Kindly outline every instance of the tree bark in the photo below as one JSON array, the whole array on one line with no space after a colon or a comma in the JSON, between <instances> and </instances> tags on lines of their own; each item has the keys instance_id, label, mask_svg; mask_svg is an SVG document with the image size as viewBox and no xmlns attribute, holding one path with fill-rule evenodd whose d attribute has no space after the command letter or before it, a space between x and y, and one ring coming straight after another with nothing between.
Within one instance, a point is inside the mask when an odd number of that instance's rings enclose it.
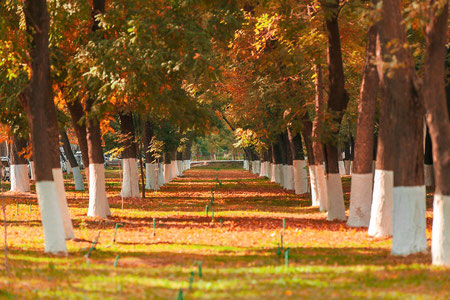
<instances>
[{"instance_id":1,"label":"tree bark","mask_svg":"<svg viewBox=\"0 0 450 300\"><path fill-rule=\"evenodd\" d=\"M135 131L133 121L133 117L131 113L127 113L121 112L119 115L121 126L121 140L123 149L122 154L122 168L123 170L121 195L126 198L131 197L140 197L139 188L139 175L137 161L137 147L135 139Z\"/></svg>"},{"instance_id":2,"label":"tree bark","mask_svg":"<svg viewBox=\"0 0 450 300\"><path fill-rule=\"evenodd\" d=\"M57 189L53 176L53 169L56 160L59 164L57 152L58 140L53 138L59 134L51 131L56 129L58 124L50 124L51 121L56 121L56 111L53 100L50 71L49 51L48 44L49 17L45 0L24 0L23 8L27 29L31 36L30 56L31 60L31 77L29 86L21 95L25 103L32 135L32 141L36 170L36 187L44 231L45 252L56 253L67 253L64 228Z\"/></svg>"},{"instance_id":3,"label":"tree bark","mask_svg":"<svg viewBox=\"0 0 450 300\"><path fill-rule=\"evenodd\" d=\"M15 135L11 136L11 143L9 144L10 162L10 181L11 185L10 190L16 192L24 193L30 191L30 180L28 174L28 166L27 161L23 154L26 152L27 145L27 141L25 138Z\"/></svg>"},{"instance_id":4,"label":"tree bark","mask_svg":"<svg viewBox=\"0 0 450 300\"><path fill-rule=\"evenodd\" d=\"M334 115L334 121L339 125L331 131L333 135L338 136L340 124L349 99L348 93L345 88L345 78L344 76L338 20L339 10L339 0L333 0L331 1L322 1L321 4L326 15L326 29L328 38L327 61L328 59L329 90L328 107ZM338 161L338 154L336 145L329 141L325 146L325 156L327 179L327 205L328 213L327 220L346 220L342 186L340 179Z\"/></svg>"},{"instance_id":5,"label":"tree bark","mask_svg":"<svg viewBox=\"0 0 450 300\"><path fill-rule=\"evenodd\" d=\"M424 177L425 185L428 186L434 186L433 163L432 146L431 135L430 137L428 126L426 126L425 142L424 159Z\"/></svg>"},{"instance_id":6,"label":"tree bark","mask_svg":"<svg viewBox=\"0 0 450 300\"><path fill-rule=\"evenodd\" d=\"M380 27L379 25L381 47L383 56L383 66L395 66L383 69L383 75L382 79L385 86L385 96L387 101L393 103L394 120L389 129L395 133L394 153L394 189L393 222L393 234L392 255L406 255L426 250L427 246L425 233L426 229L425 214L425 190L423 178L423 110L416 79L413 58L408 48L403 46L408 43L405 30L402 24L402 11L401 0L392 0L382 2Z\"/></svg>"},{"instance_id":7,"label":"tree bark","mask_svg":"<svg viewBox=\"0 0 450 300\"><path fill-rule=\"evenodd\" d=\"M450 100L448 90L446 95L445 79L449 65L446 66L446 55L448 51L446 44L448 16L448 12L449 6L448 1L442 2L431 0L429 2L429 12L430 20L426 29L426 49L423 88L425 106L427 114L427 122L429 129L432 142L435 188L433 216L432 247L432 260L434 265L441 265L450 266L450 146L450 122L449 118ZM447 88L449 87L447 80Z\"/></svg>"},{"instance_id":8,"label":"tree bark","mask_svg":"<svg viewBox=\"0 0 450 300\"><path fill-rule=\"evenodd\" d=\"M365 63L358 107L358 112L355 143L355 156L353 162L351 189L350 210L347 225L354 227L368 227L370 220L370 212L372 201L372 190L373 182L372 167L373 147L374 139L373 139L379 79L376 64L376 47L377 29L376 24L370 27L367 34L366 51Z\"/></svg>"},{"instance_id":9,"label":"tree bark","mask_svg":"<svg viewBox=\"0 0 450 300\"><path fill-rule=\"evenodd\" d=\"M87 117L86 130L87 134L86 139L87 139L89 163L89 203L88 216L102 218L104 219L111 215L109 205L106 194L104 164L104 160L102 147L100 123L97 116L92 114L92 107L94 104L94 99L90 96L86 101L85 110ZM92 32L99 30L99 20L95 17L100 13L105 13L105 0L93 0L92 19Z\"/></svg>"},{"instance_id":10,"label":"tree bark","mask_svg":"<svg viewBox=\"0 0 450 300\"><path fill-rule=\"evenodd\" d=\"M83 164L87 174L88 175L87 171L89 170L89 160L87 140L86 133L86 127L85 122L81 122L84 115L83 108L81 104L78 100L71 102L66 102L66 105L70 113L74 130L77 137L78 142L82 155Z\"/></svg>"},{"instance_id":11,"label":"tree bark","mask_svg":"<svg viewBox=\"0 0 450 300\"><path fill-rule=\"evenodd\" d=\"M73 176L74 178L75 190L80 191L84 190L84 186L83 179L78 163L73 153L68 136L67 135L66 131L62 130L60 134L63 145L64 151L72 169Z\"/></svg>"},{"instance_id":12,"label":"tree bark","mask_svg":"<svg viewBox=\"0 0 450 300\"><path fill-rule=\"evenodd\" d=\"M315 114L312 126L312 147L314 159L314 166L311 173L310 171L312 187L312 203L319 203L320 211L327 211L327 183L323 168L324 156L324 147L321 142L322 132L322 123L324 119L323 113L324 107L323 84L323 80L321 66L316 63L314 67L316 76L315 87Z\"/></svg>"}]
</instances>

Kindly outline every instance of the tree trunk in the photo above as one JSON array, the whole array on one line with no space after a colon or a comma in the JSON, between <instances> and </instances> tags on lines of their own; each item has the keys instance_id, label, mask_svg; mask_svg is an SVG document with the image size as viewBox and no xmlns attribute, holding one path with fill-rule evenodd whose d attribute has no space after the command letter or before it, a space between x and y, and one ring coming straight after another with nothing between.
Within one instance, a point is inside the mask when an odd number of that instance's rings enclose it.
<instances>
[{"instance_id":1,"label":"tree trunk","mask_svg":"<svg viewBox=\"0 0 450 300\"><path fill-rule=\"evenodd\" d=\"M97 116L91 114L94 101L92 98L87 98L85 110L88 118L86 127L87 133L87 139L89 163L89 207L87 215L92 217L107 218L107 216L111 216L108 200L106 194L105 179L104 164L104 160L102 147L100 123ZM92 31L94 32L99 29L99 22L95 17L100 13L104 13L105 9L105 0L93 0L92 21Z\"/></svg>"},{"instance_id":2,"label":"tree trunk","mask_svg":"<svg viewBox=\"0 0 450 300\"><path fill-rule=\"evenodd\" d=\"M69 162L72 169L76 191L84 191L84 187L83 178L77 161L76 160L71 147L69 139L67 135L66 131L61 131L60 133L63 146L65 154Z\"/></svg>"},{"instance_id":3,"label":"tree trunk","mask_svg":"<svg viewBox=\"0 0 450 300\"><path fill-rule=\"evenodd\" d=\"M150 149L151 142L154 136L153 124L150 120L146 120L144 126L144 139L145 157L146 183L145 188L147 189L158 190L157 184L158 180L157 181L158 171L158 164L153 154L154 154Z\"/></svg>"},{"instance_id":4,"label":"tree trunk","mask_svg":"<svg viewBox=\"0 0 450 300\"><path fill-rule=\"evenodd\" d=\"M432 244L432 260L434 265L441 265L450 266L450 147L450 122L449 118L450 100L448 90L448 72L447 75L447 94L446 96L445 79L446 71L450 67L446 62L446 40L449 4L447 0L443 6L439 7L437 1L431 0L429 2L430 9L429 13L430 19L426 29L426 50L423 88L427 118L433 149L433 159L435 183L435 189L433 215Z\"/></svg>"},{"instance_id":5,"label":"tree trunk","mask_svg":"<svg viewBox=\"0 0 450 300\"><path fill-rule=\"evenodd\" d=\"M121 196L126 198L131 197L140 197L139 186L139 176L137 160L137 148L135 138L135 134L133 121L133 117L131 113L124 113L120 112L119 115L121 126L121 140L123 149L122 156L122 167L123 171Z\"/></svg>"},{"instance_id":6,"label":"tree trunk","mask_svg":"<svg viewBox=\"0 0 450 300\"><path fill-rule=\"evenodd\" d=\"M86 127L85 123L80 121L84 115L83 108L81 104L78 100L71 102L66 102L67 107L70 113L74 130L77 137L78 142L82 155L82 159L86 174L88 179L89 162L88 147L87 142L86 131Z\"/></svg>"},{"instance_id":7,"label":"tree trunk","mask_svg":"<svg viewBox=\"0 0 450 300\"><path fill-rule=\"evenodd\" d=\"M164 154L164 179L165 183L169 183L172 179L173 177L172 172L172 168L171 164L172 160L172 152L170 151L166 151Z\"/></svg>"},{"instance_id":8,"label":"tree trunk","mask_svg":"<svg viewBox=\"0 0 450 300\"><path fill-rule=\"evenodd\" d=\"M281 174L282 162L282 156L280 148L279 143L275 143L273 144L272 145L272 160L273 162L271 170L271 181L274 182L279 183L281 182L280 178Z\"/></svg>"},{"instance_id":9,"label":"tree trunk","mask_svg":"<svg viewBox=\"0 0 450 300\"><path fill-rule=\"evenodd\" d=\"M387 237L392 235L393 196L393 168L394 163L393 154L394 135L391 127L393 123L394 114L393 113L393 104L388 99L386 95L386 88L382 80L380 83L381 96L378 139L375 139L377 145L373 155L376 160L376 165L374 175L374 182L370 221L368 231L369 235L375 237ZM383 74L381 68L383 62L381 56L380 44L377 40L377 67L380 80Z\"/></svg>"},{"instance_id":10,"label":"tree trunk","mask_svg":"<svg viewBox=\"0 0 450 300\"><path fill-rule=\"evenodd\" d=\"M294 190L294 183L295 185L294 178L293 157L294 153L293 155L289 138L288 130L286 130L283 135L283 140L285 144L286 154L286 164L283 171L284 175L284 186L286 190Z\"/></svg>"},{"instance_id":11,"label":"tree trunk","mask_svg":"<svg viewBox=\"0 0 450 300\"><path fill-rule=\"evenodd\" d=\"M433 163L432 146L431 135L430 137L428 126L426 126L425 144L424 159L424 177L425 185L428 186L434 186Z\"/></svg>"},{"instance_id":12,"label":"tree trunk","mask_svg":"<svg viewBox=\"0 0 450 300\"><path fill-rule=\"evenodd\" d=\"M53 137L59 133L52 132L58 125L49 123L56 119L56 111L53 100L50 71L50 67L48 43L49 17L45 0L24 0L23 8L27 29L31 36L31 46L30 50L31 64L31 75L30 84L21 96L24 100L32 135L32 141L36 170L36 189L41 213L44 232L45 252L54 253L67 253L64 226L60 203L58 196L57 186L54 180L53 168L56 160L59 164L57 153L58 141Z\"/></svg>"},{"instance_id":13,"label":"tree trunk","mask_svg":"<svg viewBox=\"0 0 450 300\"><path fill-rule=\"evenodd\" d=\"M11 136L11 143L9 144L10 162L10 179L11 185L10 190L16 192L24 193L30 191L30 180L28 174L28 167L26 158L22 155L26 152L27 144L27 140L21 137L17 136Z\"/></svg>"},{"instance_id":14,"label":"tree trunk","mask_svg":"<svg viewBox=\"0 0 450 300\"><path fill-rule=\"evenodd\" d=\"M278 135L277 139L279 147L281 158L281 164L279 170L280 176L279 178L281 187L285 188L285 177L287 162L287 142L285 137L283 133L282 133Z\"/></svg>"},{"instance_id":15,"label":"tree trunk","mask_svg":"<svg viewBox=\"0 0 450 300\"><path fill-rule=\"evenodd\" d=\"M357 227L368 227L370 220L370 212L372 201L372 189L373 183L372 168L373 146L374 141L373 137L374 129L379 78L376 67L376 44L377 30L376 25L372 25L369 29L367 35L365 64L358 106L358 112L356 132L355 151L352 174L349 217L347 223L348 226Z\"/></svg>"},{"instance_id":16,"label":"tree trunk","mask_svg":"<svg viewBox=\"0 0 450 300\"><path fill-rule=\"evenodd\" d=\"M326 14L326 28L328 39L328 49L327 53L329 80L328 107L335 116L335 121L340 125L341 121L349 99L348 93L345 89L345 80L343 68L340 38L338 22L339 6L339 0L333 0L331 1L325 1L321 2ZM342 185L339 172L338 159L338 154L337 149L334 143L328 142L325 146L325 156L327 179L327 203L328 215L327 220L346 220ZM338 125L332 132L337 137L339 130Z\"/></svg>"},{"instance_id":17,"label":"tree trunk","mask_svg":"<svg viewBox=\"0 0 450 300\"><path fill-rule=\"evenodd\" d=\"M308 183L307 178L306 165L303 151L303 147L301 137L302 136L298 133L294 136L291 129L289 128L287 129L289 144L291 152L293 164L293 170L294 188L295 194L303 194L307 193L307 185Z\"/></svg>"},{"instance_id":18,"label":"tree trunk","mask_svg":"<svg viewBox=\"0 0 450 300\"><path fill-rule=\"evenodd\" d=\"M272 171L274 163L273 158L273 153L272 148L273 150L272 144L269 144L268 147L267 153L268 157L267 158L268 162L267 167L267 177L271 182L272 176Z\"/></svg>"},{"instance_id":19,"label":"tree trunk","mask_svg":"<svg viewBox=\"0 0 450 300\"><path fill-rule=\"evenodd\" d=\"M328 202L327 197L327 181L323 167L324 163L324 148L321 142L322 130L322 123L324 119L323 112L324 108L323 85L321 66L317 64L314 67L316 75L315 90L315 114L312 127L312 146L314 158L314 170L309 173L313 176L311 180L312 184L316 181L316 185L311 187L316 189L312 191L312 203L319 203L320 211L326 211Z\"/></svg>"},{"instance_id":20,"label":"tree trunk","mask_svg":"<svg viewBox=\"0 0 450 300\"><path fill-rule=\"evenodd\" d=\"M402 46L408 43L402 21L401 0L392 0L382 2L381 19L379 28L380 36L380 41L384 62L383 66L389 66L393 64L392 57L396 58L395 67L383 70L382 80L386 91L385 96L387 101L393 103L394 121L388 129L394 131L395 139L393 156L394 160L394 175L393 233L392 254L397 255L406 255L426 250L427 246L426 240L425 203L425 188L423 180L423 109L416 81L413 58L408 48Z\"/></svg>"},{"instance_id":21,"label":"tree trunk","mask_svg":"<svg viewBox=\"0 0 450 300\"><path fill-rule=\"evenodd\" d=\"M318 200L317 191L317 178L315 168L315 161L313 149L312 134L312 123L306 115L303 121L302 134L306 149L307 154L307 158L308 168L310 181L309 190L307 186L307 192L311 193L312 206L321 206Z\"/></svg>"}]
</instances>

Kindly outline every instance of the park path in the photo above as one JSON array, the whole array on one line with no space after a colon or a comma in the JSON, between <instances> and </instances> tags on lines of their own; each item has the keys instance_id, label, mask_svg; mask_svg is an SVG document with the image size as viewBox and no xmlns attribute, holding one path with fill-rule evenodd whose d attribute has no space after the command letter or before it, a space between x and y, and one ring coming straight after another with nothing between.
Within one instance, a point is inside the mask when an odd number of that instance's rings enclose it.
<instances>
[{"instance_id":1,"label":"park path","mask_svg":"<svg viewBox=\"0 0 450 300\"><path fill-rule=\"evenodd\" d=\"M325 213L319 212L317 208L310 207L309 195L296 195L290 191L286 191L278 185L229 163L218 164L195 167L185 172L183 176L162 187L161 191L148 193L145 199L128 199L125 204L126 210L114 209L120 206L120 197L112 198L113 216L126 223L126 228L139 227L150 236L154 217L156 224L156 235L148 243L216 245L225 245L243 247L274 247L279 241L284 219L286 225L284 243L296 243L300 240L307 241L312 240L317 241L322 239L325 243L330 243L330 235L317 235L317 231L321 230L337 236L336 232L343 230L346 225L342 222L327 222ZM347 239L342 234L338 237L341 243L345 243ZM363 230L351 230L363 236ZM211 207L211 202L213 193L215 198ZM128 242L133 243L131 235Z\"/></svg>"}]
</instances>

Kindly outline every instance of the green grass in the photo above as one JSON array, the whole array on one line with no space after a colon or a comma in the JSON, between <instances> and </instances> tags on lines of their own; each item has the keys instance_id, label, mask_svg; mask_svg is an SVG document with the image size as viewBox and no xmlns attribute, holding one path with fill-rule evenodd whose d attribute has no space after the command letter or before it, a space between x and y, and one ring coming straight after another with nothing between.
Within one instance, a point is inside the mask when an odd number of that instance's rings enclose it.
<instances>
[{"instance_id":1,"label":"green grass","mask_svg":"<svg viewBox=\"0 0 450 300\"><path fill-rule=\"evenodd\" d=\"M180 288L186 299L334 299L338 298L351 299L450 299L450 269L430 265L430 253L421 253L406 257L394 257L390 255L391 239L374 239L367 236L366 230L349 228L342 222L326 222L324 214L311 207L307 195L296 195L284 191L276 185L246 172L237 163L194 168L158 192L147 192L147 199L124 199L124 210L121 209L121 198L117 195L120 188L119 169L107 169L107 184L113 218L105 223L85 216L88 202L86 193L69 191L69 203L77 241L68 241L69 257L50 256L43 253L43 240L36 200L7 196L7 208L10 274L6 274L3 260L0 272L0 299L99 299L176 299ZM290 248L289 267L285 267L284 256L278 257L277 253L283 218L287 220L283 246ZM215 223L211 222L211 211L206 218L204 208L210 201L211 187L215 187ZM85 256L97 232L101 233L98 245L88 260ZM116 244L112 242L116 221L125 224L118 231ZM31 215L27 205L21 205L18 217L16 213L16 200L24 204L33 203ZM189 291L189 276L193 270L195 274L193 289ZM344 191L349 192L350 178L344 178ZM153 217L157 219L156 236L152 234ZM201 260L203 277L198 278L198 264ZM116 255L120 255L117 268L113 266ZM222 187L217 187L216 175L222 183Z\"/></svg>"}]
</instances>

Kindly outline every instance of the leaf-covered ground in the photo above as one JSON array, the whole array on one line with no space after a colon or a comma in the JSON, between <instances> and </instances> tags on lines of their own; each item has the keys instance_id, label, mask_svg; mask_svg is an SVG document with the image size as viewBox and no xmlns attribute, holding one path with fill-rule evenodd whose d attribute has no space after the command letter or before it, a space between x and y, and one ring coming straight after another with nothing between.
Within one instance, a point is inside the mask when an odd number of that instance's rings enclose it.
<instances>
[{"instance_id":1,"label":"leaf-covered ground","mask_svg":"<svg viewBox=\"0 0 450 300\"><path fill-rule=\"evenodd\" d=\"M0 280L0 298L13 298L134 299L177 299L181 289L185 299L272 299L389 298L450 299L450 270L430 265L430 252L404 257L390 257L391 239L371 239L364 229L347 228L344 222L327 222L325 214L310 206L308 195L295 195L232 164L216 164L192 169L157 192L147 192L145 199L123 199L118 195L120 188L120 174L118 170L107 170L108 194L113 217L106 222L86 217L88 198L87 192L74 192L74 187L69 177L66 181L69 205L77 240L68 241L69 257L58 257L43 254L43 236L35 194L21 195L4 192L3 196L6 203L10 274L6 275L2 253ZM429 198L427 203L428 239L431 235L431 203ZM86 255L93 241L99 235L98 243L88 259ZM347 202L350 178L343 178ZM285 267L285 250L289 246L289 266ZM117 230L116 243L113 242L116 222L124 225ZM281 250L280 242L284 218L286 226ZM211 189L214 189L213 220L211 208ZM202 278L197 270L201 261ZM3 248L3 227L0 241ZM207 204L210 208L207 216L205 211ZM157 225L153 233L153 219ZM113 266L118 255L117 267Z\"/></svg>"}]
</instances>

